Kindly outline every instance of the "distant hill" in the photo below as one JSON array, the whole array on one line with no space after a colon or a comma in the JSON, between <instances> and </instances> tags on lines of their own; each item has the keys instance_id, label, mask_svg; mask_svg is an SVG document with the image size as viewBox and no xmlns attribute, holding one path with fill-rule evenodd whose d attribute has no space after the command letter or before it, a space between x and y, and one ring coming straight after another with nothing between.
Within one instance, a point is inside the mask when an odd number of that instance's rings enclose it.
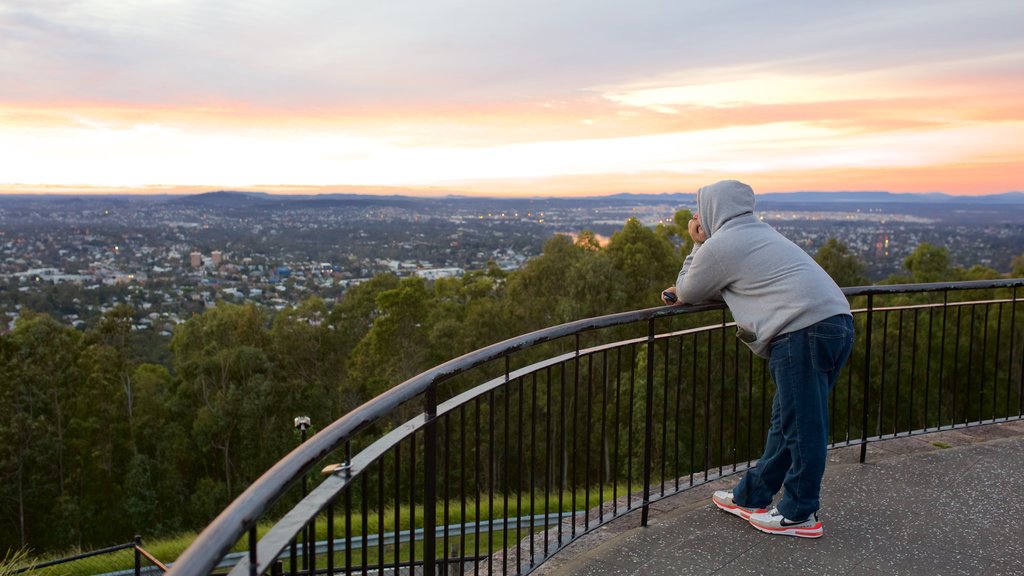
<instances>
[{"instance_id":1,"label":"distant hill","mask_svg":"<svg viewBox=\"0 0 1024 576\"><path fill-rule=\"evenodd\" d=\"M231 207L246 207L276 199L276 197L263 192L217 191L190 195L175 197L169 202L175 204L186 204L208 206Z\"/></svg>"},{"instance_id":2,"label":"distant hill","mask_svg":"<svg viewBox=\"0 0 1024 576\"><path fill-rule=\"evenodd\" d=\"M966 196L951 195L942 193L894 193L878 191L821 192L804 191L800 192L757 194L758 201L775 203L792 202L809 203L848 202L881 203L911 203L920 204L929 203L990 204L1024 204L1024 192L1017 191L990 195Z\"/></svg>"},{"instance_id":3,"label":"distant hill","mask_svg":"<svg viewBox=\"0 0 1024 576\"><path fill-rule=\"evenodd\" d=\"M241 191L214 191L192 195L170 197L167 201L171 203L201 206L250 208L255 207L270 208L297 207L384 206L407 207L418 205L442 203L456 203L461 205L484 204L492 205L496 203L512 205L536 204L551 207L567 207L612 202L625 205L661 203L692 204L696 201L696 193L637 194L623 193L605 196L569 197L539 197L513 198L466 196L424 197L397 195L381 195L345 193L310 195L288 195ZM941 193L895 193L880 191L840 191L836 192L801 191L797 192L756 194L758 203L773 204L812 204L817 205L833 203L896 204L922 204L1024 205L1024 192L1016 191L998 194L971 196L960 196Z\"/></svg>"}]
</instances>

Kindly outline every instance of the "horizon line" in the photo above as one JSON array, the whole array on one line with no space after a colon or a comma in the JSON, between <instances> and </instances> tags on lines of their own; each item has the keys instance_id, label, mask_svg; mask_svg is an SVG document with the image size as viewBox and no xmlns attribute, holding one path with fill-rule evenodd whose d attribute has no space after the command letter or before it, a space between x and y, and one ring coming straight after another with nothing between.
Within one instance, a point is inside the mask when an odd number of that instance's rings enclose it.
<instances>
[{"instance_id":1,"label":"horizon line","mask_svg":"<svg viewBox=\"0 0 1024 576\"><path fill-rule=\"evenodd\" d=\"M584 191L556 194L548 193L490 192L428 186L366 186L344 185L329 186L277 185L260 185L236 187L192 185L159 185L125 186L24 184L0 184L0 196L179 196L183 197L217 193L258 194L277 197L344 195L373 197L394 196L417 198L448 198L455 197L512 199L587 198L608 197L625 195L644 196L695 194L696 190L689 191L677 190L643 191ZM914 191L896 192L880 189L805 189L794 190L772 190L755 192L757 195L814 193L827 194L885 194L897 196L917 196L940 195L959 198L1024 194L1022 190L1006 190L999 192L955 193L939 191Z\"/></svg>"}]
</instances>

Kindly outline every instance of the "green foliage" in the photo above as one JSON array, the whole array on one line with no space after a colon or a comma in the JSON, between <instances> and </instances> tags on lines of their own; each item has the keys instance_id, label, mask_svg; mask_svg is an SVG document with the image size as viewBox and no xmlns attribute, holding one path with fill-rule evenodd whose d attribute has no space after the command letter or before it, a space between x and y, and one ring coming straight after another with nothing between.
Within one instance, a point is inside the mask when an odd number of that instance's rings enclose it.
<instances>
[{"instance_id":1,"label":"green foliage","mask_svg":"<svg viewBox=\"0 0 1024 576\"><path fill-rule=\"evenodd\" d=\"M856 255L852 254L843 243L834 238L830 238L817 252L814 257L815 261L825 270L840 287L860 286L869 284L863 265Z\"/></svg>"},{"instance_id":2,"label":"green foliage","mask_svg":"<svg viewBox=\"0 0 1024 576\"><path fill-rule=\"evenodd\" d=\"M943 247L937 247L927 243L921 243L913 253L904 259L904 266L911 274L911 281L917 283L936 282L946 280L954 280L953 276L958 276L950 267L948 250Z\"/></svg>"},{"instance_id":3,"label":"green foliage","mask_svg":"<svg viewBox=\"0 0 1024 576\"><path fill-rule=\"evenodd\" d=\"M1012 266L1011 277L1018 278L1024 278L1024 253L1013 257L1012 262Z\"/></svg>"},{"instance_id":4,"label":"green foliage","mask_svg":"<svg viewBox=\"0 0 1024 576\"><path fill-rule=\"evenodd\" d=\"M34 564L28 561L30 556L25 548L19 549L7 549L4 553L3 557L0 557L0 576L12 576L27 568L31 568Z\"/></svg>"}]
</instances>

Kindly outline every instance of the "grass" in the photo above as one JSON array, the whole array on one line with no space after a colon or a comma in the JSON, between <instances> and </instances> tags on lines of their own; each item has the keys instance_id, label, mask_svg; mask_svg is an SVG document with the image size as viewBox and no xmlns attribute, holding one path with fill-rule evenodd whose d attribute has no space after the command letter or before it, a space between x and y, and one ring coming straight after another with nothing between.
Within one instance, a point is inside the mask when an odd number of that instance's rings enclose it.
<instances>
[{"instance_id":1,"label":"grass","mask_svg":"<svg viewBox=\"0 0 1024 576\"><path fill-rule=\"evenodd\" d=\"M0 560L0 576L9 576L15 573L16 570L22 569L33 566L35 562L30 562L28 552L24 549L12 550L14 549L8 549Z\"/></svg>"},{"instance_id":2,"label":"grass","mask_svg":"<svg viewBox=\"0 0 1024 576\"><path fill-rule=\"evenodd\" d=\"M437 504L435 511L437 525L472 523L531 515L529 494L507 494L508 508L505 508L506 494L495 493L493 501L493 513L486 494L480 494L480 507L474 498L466 503L463 517L461 501L448 501L449 511L446 519L443 501ZM560 507L558 494L535 494L533 515L562 512L582 512L612 499L613 491L612 486L605 486L602 492L592 487L587 500L584 489L577 489L574 508L572 491L562 492ZM466 534L464 555L472 555L477 548L478 535L480 554L487 555L515 545L530 532L528 527L508 531L508 540L500 527L489 535ZM366 524L370 534L392 533L397 529L404 532L411 528L412 509L405 504L397 508L390 506L383 510L383 530L379 525L378 509L369 509L366 516ZM173 536L143 541L143 547L152 555L166 564L172 562L185 551L198 535L194 532L186 532ZM403 563L409 560L410 545L405 541L396 548L393 543L384 545L384 563L393 565L396 557ZM350 519L353 542L361 542L364 523L362 511L357 503L353 503L354 509ZM114 571L133 567L133 553L110 559L99 572ZM345 521L340 499L335 506L335 540L345 539ZM315 523L316 542L328 539L327 518L322 514ZM380 562L380 553L377 547L370 547L364 551L371 566ZM77 564L62 565L64 573L86 574L94 573ZM419 504L415 509L415 528L423 528L424 507ZM272 528L274 522L268 520L257 525L257 534L260 538ZM642 489L636 485L631 491L624 485L619 485L614 492L618 498ZM354 548L351 553L353 565L360 565L363 559L363 550ZM240 553L247 549L248 536L243 536L232 550ZM422 559L423 542L418 540L415 545L416 559ZM344 564L344 552L337 552L335 559L337 565ZM438 559L444 556L443 545L439 540L437 554ZM450 547L459 542L460 536L450 536ZM17 565L24 565L28 559L23 552ZM544 527L537 524L534 533L543 531ZM5 565L0 562L0 576L8 576L1 568Z\"/></svg>"}]
</instances>

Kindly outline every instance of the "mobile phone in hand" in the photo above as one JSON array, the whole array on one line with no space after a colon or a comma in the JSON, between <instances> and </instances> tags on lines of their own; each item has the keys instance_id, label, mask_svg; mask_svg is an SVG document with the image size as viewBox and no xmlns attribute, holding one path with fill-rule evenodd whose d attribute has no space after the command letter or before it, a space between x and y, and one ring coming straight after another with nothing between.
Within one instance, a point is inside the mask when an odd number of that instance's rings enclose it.
<instances>
[{"instance_id":1,"label":"mobile phone in hand","mask_svg":"<svg viewBox=\"0 0 1024 576\"><path fill-rule=\"evenodd\" d=\"M667 290L662 292L662 298L671 305L677 301L677 295L674 293Z\"/></svg>"}]
</instances>

